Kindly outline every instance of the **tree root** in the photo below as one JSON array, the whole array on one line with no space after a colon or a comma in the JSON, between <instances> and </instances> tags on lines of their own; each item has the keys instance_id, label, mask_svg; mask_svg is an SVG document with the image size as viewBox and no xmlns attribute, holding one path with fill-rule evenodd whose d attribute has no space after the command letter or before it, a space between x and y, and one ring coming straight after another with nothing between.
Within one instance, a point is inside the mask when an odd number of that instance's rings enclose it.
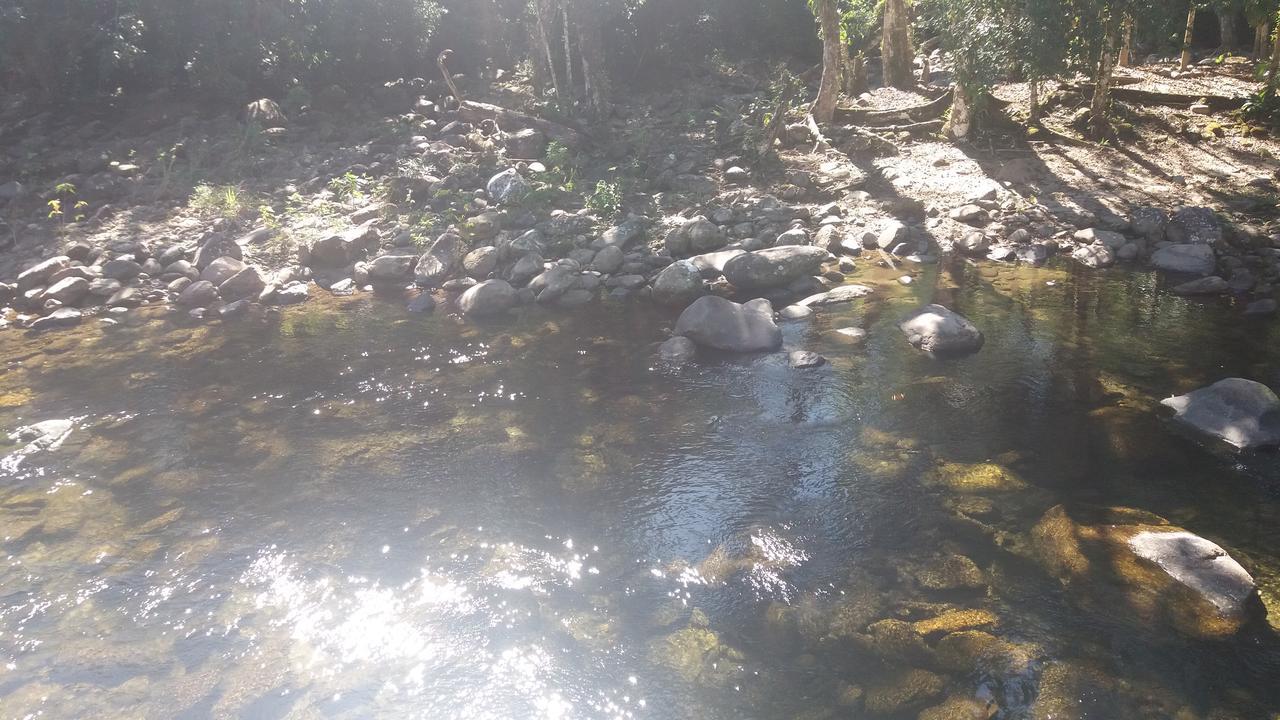
<instances>
[{"instance_id":1,"label":"tree root","mask_svg":"<svg viewBox=\"0 0 1280 720\"><path fill-rule=\"evenodd\" d=\"M951 106L953 94L949 91L943 95L925 104L899 109L875 111L852 108L837 108L835 120L845 123L854 123L871 126L878 126L925 121L941 118Z\"/></svg>"},{"instance_id":2,"label":"tree root","mask_svg":"<svg viewBox=\"0 0 1280 720\"><path fill-rule=\"evenodd\" d=\"M1210 95L1194 95L1149 91L1125 87L1115 87L1110 90L1111 99L1145 105L1157 105L1175 108L1186 108L1202 102L1215 111L1231 111L1240 109L1245 104L1245 98ZM1095 88L1090 85L1066 85L1067 89L1078 92L1087 99L1092 97Z\"/></svg>"}]
</instances>

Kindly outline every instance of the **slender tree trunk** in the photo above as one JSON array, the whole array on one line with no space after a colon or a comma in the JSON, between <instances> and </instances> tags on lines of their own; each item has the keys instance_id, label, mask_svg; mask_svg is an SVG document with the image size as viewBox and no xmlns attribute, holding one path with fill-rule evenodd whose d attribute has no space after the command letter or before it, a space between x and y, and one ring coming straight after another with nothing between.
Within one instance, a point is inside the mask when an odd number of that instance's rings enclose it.
<instances>
[{"instance_id":1,"label":"slender tree trunk","mask_svg":"<svg viewBox=\"0 0 1280 720\"><path fill-rule=\"evenodd\" d=\"M561 6L563 25L562 25L564 49L565 81L569 97L576 97L577 91L574 77L570 18L569 13L569 5L561 0Z\"/></svg>"},{"instance_id":2,"label":"slender tree trunk","mask_svg":"<svg viewBox=\"0 0 1280 720\"><path fill-rule=\"evenodd\" d=\"M839 18L836 6L836 0L818 0L817 5L823 44L823 70L818 94L811 108L811 112L818 123L829 123L833 121L839 93L841 59Z\"/></svg>"},{"instance_id":3,"label":"slender tree trunk","mask_svg":"<svg viewBox=\"0 0 1280 720\"><path fill-rule=\"evenodd\" d=\"M1232 8L1225 8L1219 7L1216 13L1219 24L1220 32L1220 41L1221 49L1228 52L1233 49L1238 45L1238 39L1236 15Z\"/></svg>"},{"instance_id":4,"label":"slender tree trunk","mask_svg":"<svg viewBox=\"0 0 1280 720\"><path fill-rule=\"evenodd\" d=\"M1271 35L1271 23L1268 21L1262 21L1255 29L1255 39L1253 57L1259 61L1265 59L1269 48L1268 47Z\"/></svg>"},{"instance_id":5,"label":"slender tree trunk","mask_svg":"<svg viewBox=\"0 0 1280 720\"><path fill-rule=\"evenodd\" d=\"M1038 124L1041 118L1039 83L1039 79L1032 79L1030 82L1030 100L1029 123L1033 125Z\"/></svg>"},{"instance_id":6,"label":"slender tree trunk","mask_svg":"<svg viewBox=\"0 0 1280 720\"><path fill-rule=\"evenodd\" d=\"M913 53L910 36L909 17L904 0L885 0L881 48L885 84L900 89L912 89L915 85L912 69L913 63Z\"/></svg>"},{"instance_id":7,"label":"slender tree trunk","mask_svg":"<svg viewBox=\"0 0 1280 720\"><path fill-rule=\"evenodd\" d=\"M578 0L575 14L578 39L579 56L581 61L585 96L592 111L601 116L608 112L608 100L609 92L603 46L603 30L598 0Z\"/></svg>"},{"instance_id":8,"label":"slender tree trunk","mask_svg":"<svg viewBox=\"0 0 1280 720\"><path fill-rule=\"evenodd\" d=\"M967 138L973 130L974 99L968 96L961 83L955 83L953 87L953 100L948 119L943 128L943 135L953 140L961 140Z\"/></svg>"},{"instance_id":9,"label":"slender tree trunk","mask_svg":"<svg viewBox=\"0 0 1280 720\"><path fill-rule=\"evenodd\" d=\"M869 85L867 76L865 56L860 52L853 58L850 73L848 93L852 96L857 96L869 91Z\"/></svg>"},{"instance_id":10,"label":"slender tree trunk","mask_svg":"<svg viewBox=\"0 0 1280 720\"><path fill-rule=\"evenodd\" d=\"M1103 44L1098 61L1093 100L1091 108L1091 121L1094 137L1104 137L1109 129L1109 113L1111 82L1114 71L1114 64L1113 55L1116 42L1116 29L1113 22L1107 24Z\"/></svg>"},{"instance_id":11,"label":"slender tree trunk","mask_svg":"<svg viewBox=\"0 0 1280 720\"><path fill-rule=\"evenodd\" d=\"M928 55L923 55L921 58L920 85L927 85L930 83L932 73L930 59Z\"/></svg>"},{"instance_id":12,"label":"slender tree trunk","mask_svg":"<svg viewBox=\"0 0 1280 720\"><path fill-rule=\"evenodd\" d=\"M554 19L555 10L548 0L536 0L534 5L535 23L538 40L544 57L548 74L556 96L563 97L563 93L561 89L552 47L552 40L547 28L549 19ZM540 65L540 61L534 65Z\"/></svg>"},{"instance_id":13,"label":"slender tree trunk","mask_svg":"<svg viewBox=\"0 0 1280 720\"><path fill-rule=\"evenodd\" d=\"M1191 47L1194 37L1194 27L1196 15L1196 6L1193 1L1189 8L1183 42L1183 47L1180 59L1179 69L1185 71L1191 62Z\"/></svg>"},{"instance_id":14,"label":"slender tree trunk","mask_svg":"<svg viewBox=\"0 0 1280 720\"><path fill-rule=\"evenodd\" d=\"M1279 15L1273 29L1273 43L1271 59L1267 79L1267 87L1274 89L1277 87L1277 81L1280 80L1280 17Z\"/></svg>"},{"instance_id":15,"label":"slender tree trunk","mask_svg":"<svg viewBox=\"0 0 1280 720\"><path fill-rule=\"evenodd\" d=\"M1132 50L1133 28L1134 22L1131 16L1126 15L1124 20L1123 29L1123 42L1118 60L1118 65L1122 67L1128 67L1132 66Z\"/></svg>"}]
</instances>

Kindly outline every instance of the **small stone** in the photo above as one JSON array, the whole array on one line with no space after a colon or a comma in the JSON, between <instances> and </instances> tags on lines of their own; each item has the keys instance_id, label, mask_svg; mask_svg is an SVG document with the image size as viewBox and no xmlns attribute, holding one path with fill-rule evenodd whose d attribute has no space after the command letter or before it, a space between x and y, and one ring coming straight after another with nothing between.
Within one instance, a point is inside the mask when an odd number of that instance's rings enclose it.
<instances>
[{"instance_id":1,"label":"small stone","mask_svg":"<svg viewBox=\"0 0 1280 720\"><path fill-rule=\"evenodd\" d=\"M788 355L788 360L790 367L797 369L805 369L819 367L826 364L827 360L819 354L809 351L798 350L792 351Z\"/></svg>"}]
</instances>

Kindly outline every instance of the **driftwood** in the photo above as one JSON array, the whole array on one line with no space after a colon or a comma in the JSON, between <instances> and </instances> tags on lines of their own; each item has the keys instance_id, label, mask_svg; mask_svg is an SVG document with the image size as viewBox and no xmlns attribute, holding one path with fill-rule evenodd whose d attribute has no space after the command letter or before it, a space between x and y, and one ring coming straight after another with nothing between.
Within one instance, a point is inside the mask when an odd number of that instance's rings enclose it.
<instances>
[{"instance_id":1,"label":"driftwood","mask_svg":"<svg viewBox=\"0 0 1280 720\"><path fill-rule=\"evenodd\" d=\"M953 94L949 91L941 96L925 104L903 108L888 110L865 110L857 108L836 108L836 119L841 122L862 124L871 126L918 122L940 118L950 108Z\"/></svg>"},{"instance_id":2,"label":"driftwood","mask_svg":"<svg viewBox=\"0 0 1280 720\"><path fill-rule=\"evenodd\" d=\"M465 100L453 80L447 66L447 62L452 55L452 50L445 49L438 55L437 64L440 70L444 80L455 100L460 107L465 104Z\"/></svg>"},{"instance_id":3,"label":"driftwood","mask_svg":"<svg viewBox=\"0 0 1280 720\"><path fill-rule=\"evenodd\" d=\"M1202 102L1214 111L1229 111L1241 109L1245 102L1245 98L1213 95L1199 95L1157 92L1125 87L1115 87L1108 92L1113 100L1149 105L1157 105L1176 108L1186 108ZM1095 88L1090 85L1067 85L1068 89L1078 92L1087 99L1092 97Z\"/></svg>"},{"instance_id":4,"label":"driftwood","mask_svg":"<svg viewBox=\"0 0 1280 720\"><path fill-rule=\"evenodd\" d=\"M505 129L512 126L532 128L543 133L549 140L559 142L570 147L581 146L584 142L584 134L575 129L527 114L490 104L473 101L464 101L457 112L458 118L469 122L481 122L485 120L492 120Z\"/></svg>"}]
</instances>

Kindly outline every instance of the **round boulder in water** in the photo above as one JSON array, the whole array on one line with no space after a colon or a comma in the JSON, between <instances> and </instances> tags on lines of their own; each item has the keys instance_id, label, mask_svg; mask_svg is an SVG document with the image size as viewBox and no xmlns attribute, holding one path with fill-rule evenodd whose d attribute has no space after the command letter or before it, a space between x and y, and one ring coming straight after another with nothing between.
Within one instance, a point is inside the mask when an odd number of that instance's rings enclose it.
<instances>
[{"instance_id":1,"label":"round boulder in water","mask_svg":"<svg viewBox=\"0 0 1280 720\"><path fill-rule=\"evenodd\" d=\"M699 345L716 349L735 352L747 352L770 351L778 349L782 343L781 331L773 320L773 309L769 301L762 299L753 300L744 304L739 304L718 296L704 296L697 300L682 313L675 326L675 334L689 338Z\"/></svg>"},{"instance_id":2,"label":"round boulder in water","mask_svg":"<svg viewBox=\"0 0 1280 720\"><path fill-rule=\"evenodd\" d=\"M1280 445L1280 400L1270 388L1258 382L1240 378L1229 378L1187 394L1166 399L1161 404L1176 411L1176 420L1204 434L1218 438L1239 449L1246 449Z\"/></svg>"},{"instance_id":3,"label":"round boulder in water","mask_svg":"<svg viewBox=\"0 0 1280 720\"><path fill-rule=\"evenodd\" d=\"M458 304L460 309L464 315L474 316L491 315L505 312L516 304L517 298L515 289L506 281L494 279L480 283L470 288L459 297Z\"/></svg>"},{"instance_id":4,"label":"round boulder in water","mask_svg":"<svg viewBox=\"0 0 1280 720\"><path fill-rule=\"evenodd\" d=\"M913 346L933 356L940 357L956 357L975 353L981 349L985 340L983 333L965 317L938 304L930 304L916 311L898 325Z\"/></svg>"}]
</instances>

